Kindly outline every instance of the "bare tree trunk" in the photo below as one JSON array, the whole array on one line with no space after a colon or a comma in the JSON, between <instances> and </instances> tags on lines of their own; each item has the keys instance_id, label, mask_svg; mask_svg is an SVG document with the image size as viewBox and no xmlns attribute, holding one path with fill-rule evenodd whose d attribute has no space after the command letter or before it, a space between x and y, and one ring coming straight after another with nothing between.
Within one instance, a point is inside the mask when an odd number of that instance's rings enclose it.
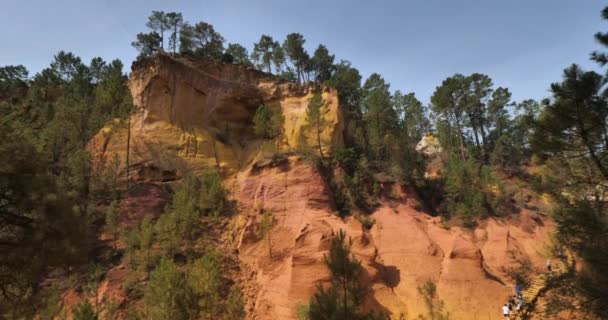
<instances>
[{"instance_id":1,"label":"bare tree trunk","mask_svg":"<svg viewBox=\"0 0 608 320\"><path fill-rule=\"evenodd\" d=\"M321 131L318 125L317 127L317 140L319 152L322 161L323 159L324 161L324 156L322 151L321 136Z\"/></svg>"},{"instance_id":2,"label":"bare tree trunk","mask_svg":"<svg viewBox=\"0 0 608 320\"><path fill-rule=\"evenodd\" d=\"M126 190L128 195L128 192L130 188L130 178L129 174L130 168L130 150L131 130L131 117L129 114L127 124L128 133L127 131L127 140L126 161L126 170L127 188Z\"/></svg>"},{"instance_id":3,"label":"bare tree trunk","mask_svg":"<svg viewBox=\"0 0 608 320\"><path fill-rule=\"evenodd\" d=\"M464 139L461 127L460 120L457 116L456 118L456 121L458 133L459 137L460 145L461 156L463 161L466 161L466 159L464 147Z\"/></svg>"},{"instance_id":4,"label":"bare tree trunk","mask_svg":"<svg viewBox=\"0 0 608 320\"><path fill-rule=\"evenodd\" d=\"M271 243L270 230L267 231L267 236L269 252L269 257L272 261L272 254Z\"/></svg>"}]
</instances>

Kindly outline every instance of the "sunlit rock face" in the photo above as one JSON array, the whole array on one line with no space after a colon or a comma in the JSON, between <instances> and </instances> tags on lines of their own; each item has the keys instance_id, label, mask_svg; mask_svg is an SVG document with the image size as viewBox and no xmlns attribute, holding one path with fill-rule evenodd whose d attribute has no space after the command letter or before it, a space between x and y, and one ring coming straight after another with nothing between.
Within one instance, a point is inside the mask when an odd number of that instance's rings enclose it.
<instances>
[{"instance_id":1,"label":"sunlit rock face","mask_svg":"<svg viewBox=\"0 0 608 320\"><path fill-rule=\"evenodd\" d=\"M482 319L499 317L500 308L513 292L514 281L509 277L509 271L517 267L520 261L529 261L532 270L542 270L545 259L541 256L549 242L548 235L553 226L545 219L539 219L533 211L522 210L517 218L501 219L490 218L471 230L457 227L446 228L439 217L432 217L418 209L420 205L409 190L396 188L397 199L382 202L370 216L376 221L370 230L364 228L358 220L352 217L343 220L337 217L330 188L318 169L299 157L291 157L276 165L262 168L252 167L240 172L235 183L234 196L245 210L240 214L239 257L248 270L254 270L250 278L256 289L248 310L250 319L296 319L297 305L307 303L319 284L328 286L330 277L323 258L328 252L331 235L343 229L352 240L352 252L365 269L361 281L370 289L364 307L385 312L397 320L403 314L407 320L427 313L427 307L417 288L430 279L436 284L438 299L443 300L452 319ZM273 256L269 259L268 242L259 238L254 230L261 219L261 208L273 212L274 222L271 238Z\"/></svg>"},{"instance_id":2,"label":"sunlit rock face","mask_svg":"<svg viewBox=\"0 0 608 320\"><path fill-rule=\"evenodd\" d=\"M525 209L514 219L487 219L472 231L454 227L447 229L438 217L432 217L421 211L413 193L395 186L395 198L383 200L370 216L376 223L368 231L354 216L343 220L337 217L332 191L321 171L314 163L293 155L264 166L252 164L263 143L253 135L253 115L260 104L282 109L285 117L284 135L278 146L284 151L298 149L308 101L317 89L329 107L325 117L328 124L321 133L322 146L327 155L342 145L343 122L336 91L328 88L287 83L250 68L211 61L194 61L162 55L134 64L129 84L137 109L130 118L130 124L115 122L105 127L89 144L96 158L107 162L118 156L124 168L128 143L130 150L130 178L148 187L127 200L123 211L133 225L147 213L163 214L161 209L168 200L164 190L157 187L158 182L176 180L184 171L198 171L208 167L219 167L227 181L229 197L237 203L238 213L234 217L234 228L224 240L238 257L241 275L235 280L242 284L248 319L295 319L298 305L307 303L319 284L327 285L330 279L324 260L333 233L343 229L352 240L352 251L365 269L360 281L370 289L365 302L365 308L383 311L393 319L412 319L426 314L426 306L416 287L429 280L436 282L438 298L444 301L452 319L483 319L496 317L513 288L507 271L519 261L529 261L533 268L541 269L545 260L541 257L551 225ZM255 233L263 209L273 212L274 222L271 232L272 257L265 242ZM418 145L418 151L440 162L441 146L435 137L426 135ZM110 273L103 287L106 292L121 292L120 284L127 273L118 267ZM316 137L309 137L304 143L314 146Z\"/></svg>"},{"instance_id":3,"label":"sunlit rock face","mask_svg":"<svg viewBox=\"0 0 608 320\"><path fill-rule=\"evenodd\" d=\"M327 106L326 123L321 135L322 149L328 153L342 145L343 122L336 91L326 87L310 84L301 85L285 82L275 77L247 67L208 60L175 59L167 55L159 55L153 58L135 62L129 83L136 111L131 115L130 165L146 164L165 170L179 170L185 168L196 171L206 167L219 167L226 175L234 174L249 163L260 149L262 142L253 135L253 114L262 103L272 109L281 108L285 117L284 136L278 144L283 151L294 150L304 143L314 147L318 141L311 133L300 139L302 127L306 125L306 110L309 100L315 92L320 92ZM127 124L113 124L103 129L90 144L96 154L106 158L117 154L125 162L127 146Z\"/></svg>"},{"instance_id":4,"label":"sunlit rock face","mask_svg":"<svg viewBox=\"0 0 608 320\"><path fill-rule=\"evenodd\" d=\"M443 150L440 143L438 138L431 134L425 134L416 146L415 150L420 153L421 153L427 156L435 156L441 153Z\"/></svg>"},{"instance_id":5,"label":"sunlit rock face","mask_svg":"<svg viewBox=\"0 0 608 320\"><path fill-rule=\"evenodd\" d=\"M443 149L438 138L434 135L430 133L426 133L421 139L416 146L415 149L417 152L423 154L427 159L427 166L425 174L425 178L435 179L440 177L441 173L444 168L444 162L442 159Z\"/></svg>"}]
</instances>

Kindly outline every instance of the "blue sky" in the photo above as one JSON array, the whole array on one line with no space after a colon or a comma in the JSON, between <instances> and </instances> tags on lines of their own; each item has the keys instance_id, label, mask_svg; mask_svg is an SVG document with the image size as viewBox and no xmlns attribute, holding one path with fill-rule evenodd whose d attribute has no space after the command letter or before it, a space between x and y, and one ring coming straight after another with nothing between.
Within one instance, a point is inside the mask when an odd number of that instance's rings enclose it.
<instances>
[{"instance_id":1,"label":"blue sky","mask_svg":"<svg viewBox=\"0 0 608 320\"><path fill-rule=\"evenodd\" d=\"M549 84L560 79L562 70L574 61L588 69L597 67L588 60L589 53L599 48L592 37L595 32L608 29L608 23L600 20L600 11L607 4L597 0L404 0L399 1L319 0L226 0L222 1L94 0L2 0L0 7L0 65L23 64L34 74L49 64L54 54L60 50L72 51L87 61L97 55L107 59L120 58L128 67L137 54L130 44L138 32L146 31L145 22L151 10L180 11L189 22L206 21L212 23L228 42L242 43L250 50L263 33L282 40L288 32L301 32L307 40L306 46L310 52L321 42L339 59L348 59L366 76L373 72L381 73L394 89L416 93L421 100L428 102L430 96L443 79L455 73L484 73L493 78L495 85L510 87L516 100L547 97Z\"/></svg>"}]
</instances>

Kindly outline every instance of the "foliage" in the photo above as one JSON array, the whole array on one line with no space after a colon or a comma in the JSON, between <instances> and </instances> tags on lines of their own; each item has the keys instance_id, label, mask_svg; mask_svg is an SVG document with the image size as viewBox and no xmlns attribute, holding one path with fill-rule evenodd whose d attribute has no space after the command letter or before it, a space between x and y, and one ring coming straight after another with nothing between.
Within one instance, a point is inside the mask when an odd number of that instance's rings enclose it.
<instances>
[{"instance_id":1,"label":"foliage","mask_svg":"<svg viewBox=\"0 0 608 320\"><path fill-rule=\"evenodd\" d=\"M325 258L325 263L330 271L331 279L331 286L328 288L319 285L315 294L311 297L308 308L308 319L312 320L323 319L375 319L376 317L371 313L365 313L359 310L366 292L359 281L362 273L361 263L350 254L351 240L346 240L346 233L341 229L331 240L329 253Z\"/></svg>"},{"instance_id":2,"label":"foliage","mask_svg":"<svg viewBox=\"0 0 608 320\"><path fill-rule=\"evenodd\" d=\"M256 110L253 118L254 126L254 133L259 137L265 139L277 139L279 140L283 132L284 123L285 119L281 108L280 107L272 109L264 105L260 105Z\"/></svg>"},{"instance_id":3,"label":"foliage","mask_svg":"<svg viewBox=\"0 0 608 320\"><path fill-rule=\"evenodd\" d=\"M303 128L303 132L310 132L314 138L319 155L324 160L323 149L323 142L321 138L322 133L329 124L325 117L329 111L328 104L324 101L320 92L316 92L309 100L308 106L306 110L306 116L305 120L306 124Z\"/></svg>"},{"instance_id":4,"label":"foliage","mask_svg":"<svg viewBox=\"0 0 608 320\"><path fill-rule=\"evenodd\" d=\"M316 81L321 83L329 80L332 76L335 68L334 63L335 56L330 54L326 46L320 44L315 51L311 59L311 62Z\"/></svg>"},{"instance_id":5,"label":"foliage","mask_svg":"<svg viewBox=\"0 0 608 320\"><path fill-rule=\"evenodd\" d=\"M225 53L231 56L232 60L233 63L237 64L241 64L247 66L253 66L253 63L250 61L248 52L246 48L239 44L234 43L230 43L227 47Z\"/></svg>"},{"instance_id":6,"label":"foliage","mask_svg":"<svg viewBox=\"0 0 608 320\"><path fill-rule=\"evenodd\" d=\"M98 314L94 311L93 307L88 300L85 299L83 302L81 302L75 306L72 319L77 320L97 320L98 318Z\"/></svg>"},{"instance_id":7,"label":"foliage","mask_svg":"<svg viewBox=\"0 0 608 320\"><path fill-rule=\"evenodd\" d=\"M287 36L283 44L283 49L287 57L288 57L295 68L298 83L303 82L305 72L308 62L310 58L304 47L305 40L302 34L296 33L291 33L287 35Z\"/></svg>"},{"instance_id":8,"label":"foliage","mask_svg":"<svg viewBox=\"0 0 608 320\"><path fill-rule=\"evenodd\" d=\"M226 301L226 309L224 315L224 320L239 320L244 319L246 315L244 307L243 298L242 294L241 289L238 285L233 285Z\"/></svg>"},{"instance_id":9,"label":"foliage","mask_svg":"<svg viewBox=\"0 0 608 320\"><path fill-rule=\"evenodd\" d=\"M417 288L418 292L422 297L426 305L428 312L428 319L433 320L449 320L449 313L447 313L443 310L444 306L444 302L437 299L437 292L436 286L434 282L429 280Z\"/></svg>"},{"instance_id":10,"label":"foliage","mask_svg":"<svg viewBox=\"0 0 608 320\"><path fill-rule=\"evenodd\" d=\"M106 226L106 231L112 235L113 243L113 248L116 249L116 244L119 232L118 220L119 206L118 202L115 200L107 207L105 220Z\"/></svg>"},{"instance_id":11,"label":"foliage","mask_svg":"<svg viewBox=\"0 0 608 320\"><path fill-rule=\"evenodd\" d=\"M223 181L219 173L215 170L204 170L200 179L200 186L199 209L204 215L216 217L224 212L226 200L226 192L224 188Z\"/></svg>"},{"instance_id":12,"label":"foliage","mask_svg":"<svg viewBox=\"0 0 608 320\"><path fill-rule=\"evenodd\" d=\"M266 238L269 252L269 258L272 259L272 249L271 236L271 232L274 222L274 218L272 214L269 210L263 210L260 223L258 229L258 236L261 238Z\"/></svg>"},{"instance_id":13,"label":"foliage","mask_svg":"<svg viewBox=\"0 0 608 320\"><path fill-rule=\"evenodd\" d=\"M183 25L180 35L181 42L180 51L183 54L190 54L199 57L218 59L221 59L224 49L223 44L225 40L214 28L211 24L204 22L200 22L191 27L188 23Z\"/></svg>"},{"instance_id":14,"label":"foliage","mask_svg":"<svg viewBox=\"0 0 608 320\"><path fill-rule=\"evenodd\" d=\"M275 42L271 36L266 35L262 35L259 42L255 43L251 58L259 69L267 71L269 73L271 72L271 68L275 58L274 52L280 50L278 42ZM280 58L280 54L278 57Z\"/></svg>"},{"instance_id":15,"label":"foliage","mask_svg":"<svg viewBox=\"0 0 608 320\"><path fill-rule=\"evenodd\" d=\"M162 38L159 33L155 32L148 33L141 33L137 34L136 39L131 45L140 53L138 58L149 57L155 54L161 50L162 46Z\"/></svg>"},{"instance_id":16,"label":"foliage","mask_svg":"<svg viewBox=\"0 0 608 320\"><path fill-rule=\"evenodd\" d=\"M479 217L486 217L490 215L502 215L501 211L504 200L503 198L504 192L500 183L493 175L489 167L476 164L473 160L461 161L458 157L454 156L448 162L445 174L444 199L441 210L443 214L449 217L458 217L462 218L464 225L472 228L475 224L475 219Z\"/></svg>"},{"instance_id":17,"label":"foliage","mask_svg":"<svg viewBox=\"0 0 608 320\"><path fill-rule=\"evenodd\" d=\"M170 260L163 258L154 271L150 274L150 279L145 289L144 300L147 319L155 320L178 319L193 319L195 315L192 313L194 308L192 307L193 297L191 290L187 285L185 277L177 269L174 263Z\"/></svg>"},{"instance_id":18,"label":"foliage","mask_svg":"<svg viewBox=\"0 0 608 320\"><path fill-rule=\"evenodd\" d=\"M188 282L197 298L200 309L201 316L206 319L217 319L221 313L221 296L220 294L222 282L222 268L220 258L220 254L214 249L208 249L205 254L191 265L188 272Z\"/></svg>"}]
</instances>

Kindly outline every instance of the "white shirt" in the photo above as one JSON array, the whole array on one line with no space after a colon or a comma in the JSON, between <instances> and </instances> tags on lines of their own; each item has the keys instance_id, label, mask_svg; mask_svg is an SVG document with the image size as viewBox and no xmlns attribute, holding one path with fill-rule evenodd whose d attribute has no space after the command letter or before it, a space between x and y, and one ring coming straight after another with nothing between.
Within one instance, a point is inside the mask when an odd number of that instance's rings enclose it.
<instances>
[{"instance_id":1,"label":"white shirt","mask_svg":"<svg viewBox=\"0 0 608 320\"><path fill-rule=\"evenodd\" d=\"M508 315L510 312L508 306L504 306L502 307L503 313L503 315Z\"/></svg>"}]
</instances>

